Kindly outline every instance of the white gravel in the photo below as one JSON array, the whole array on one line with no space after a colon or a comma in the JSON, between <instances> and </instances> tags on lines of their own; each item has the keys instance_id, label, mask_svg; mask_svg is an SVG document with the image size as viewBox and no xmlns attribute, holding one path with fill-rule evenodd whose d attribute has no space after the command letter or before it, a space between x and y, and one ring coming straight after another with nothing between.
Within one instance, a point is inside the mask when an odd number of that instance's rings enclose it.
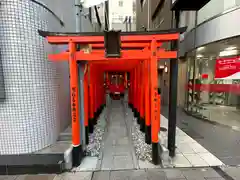
<instances>
[{"instance_id":1,"label":"white gravel","mask_svg":"<svg viewBox=\"0 0 240 180\"><path fill-rule=\"evenodd\" d=\"M152 162L151 151L152 153L152 148L151 143L149 146L146 142L145 144L145 135L144 133L140 131L140 125L138 124L137 123L136 119L133 119L132 128L132 137L133 143L135 150L136 155L139 160Z\"/></svg>"},{"instance_id":2,"label":"white gravel","mask_svg":"<svg viewBox=\"0 0 240 180\"><path fill-rule=\"evenodd\" d=\"M87 150L86 152L88 156L94 157L98 157L100 153L102 142L104 135L105 128L106 124L105 119L105 108L104 110L101 114L98 120L96 125L94 127L94 131L93 133L89 135L89 144L87 146Z\"/></svg>"}]
</instances>

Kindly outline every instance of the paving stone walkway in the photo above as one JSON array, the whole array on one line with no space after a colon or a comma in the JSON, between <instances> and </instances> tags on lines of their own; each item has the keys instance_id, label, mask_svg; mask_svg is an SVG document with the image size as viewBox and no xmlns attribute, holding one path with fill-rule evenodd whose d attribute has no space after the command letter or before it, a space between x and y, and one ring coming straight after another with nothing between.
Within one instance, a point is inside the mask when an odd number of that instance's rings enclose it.
<instances>
[{"instance_id":1,"label":"paving stone walkway","mask_svg":"<svg viewBox=\"0 0 240 180\"><path fill-rule=\"evenodd\" d=\"M132 169L137 168L136 162L136 158L131 140L131 135L128 128L127 129L127 124L125 116L125 110L123 105L124 101L112 101L111 106L109 110L110 111L107 124L107 128L105 131L105 135L103 143L102 154L102 159L100 169L103 170L113 170L128 169Z\"/></svg>"},{"instance_id":2,"label":"paving stone walkway","mask_svg":"<svg viewBox=\"0 0 240 180\"><path fill-rule=\"evenodd\" d=\"M218 125L212 124L207 121L203 121L187 115L181 108L178 108L177 113L177 126L200 144L220 160L226 165L233 166L240 165L240 132L234 130L230 128L224 127ZM168 107L162 105L161 110L161 114L168 118Z\"/></svg>"},{"instance_id":3,"label":"paving stone walkway","mask_svg":"<svg viewBox=\"0 0 240 180\"><path fill-rule=\"evenodd\" d=\"M226 166L220 167L192 168L142 168L137 167L139 163L136 159L131 141L131 139L129 135L128 124L131 121L127 121L124 117L124 106L119 106L119 102L112 102L109 117L111 120L108 125L102 151L103 159L102 157L99 170L67 172L59 175L54 174L42 175L27 175L5 176L0 176L0 180L240 180L240 167L230 167ZM98 161L98 159L93 161Z\"/></svg>"},{"instance_id":4,"label":"paving stone walkway","mask_svg":"<svg viewBox=\"0 0 240 180\"><path fill-rule=\"evenodd\" d=\"M31 175L9 176L0 176L0 180L240 180L240 168L236 167L225 167L220 171L212 168L189 168L185 169L181 168L169 169L156 169L158 168L153 169L131 170L125 170L111 171L107 170L105 171L83 172L71 172L65 173L58 175Z\"/></svg>"}]
</instances>

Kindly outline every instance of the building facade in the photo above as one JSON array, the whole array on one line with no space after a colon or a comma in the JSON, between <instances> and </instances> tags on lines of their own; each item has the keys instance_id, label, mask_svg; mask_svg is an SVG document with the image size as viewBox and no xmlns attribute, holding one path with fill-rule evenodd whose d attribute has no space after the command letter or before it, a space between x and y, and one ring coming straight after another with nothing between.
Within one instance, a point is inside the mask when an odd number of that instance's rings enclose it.
<instances>
[{"instance_id":1,"label":"building facade","mask_svg":"<svg viewBox=\"0 0 240 180\"><path fill-rule=\"evenodd\" d=\"M69 69L68 62L52 62L48 60L48 54L60 51L65 48L50 45L38 34L38 30L68 32L75 32L76 26L74 0L69 0L67 4L65 0L42 0L37 3L33 1L23 1L1 0L0 13L0 89L0 125L1 129L0 134L0 155L13 154L21 154L34 152L52 144L57 140L59 133L67 127L71 122L69 79ZM84 18L83 21L84 26L83 31L94 31L93 27L89 20Z\"/></svg>"},{"instance_id":2,"label":"building facade","mask_svg":"<svg viewBox=\"0 0 240 180\"><path fill-rule=\"evenodd\" d=\"M188 26L187 32L184 35L180 44L180 55L186 62L187 66L185 92L185 98L184 109L190 114L194 116L216 122L236 128L240 128L240 113L239 109L240 103L240 98L239 94L240 90L239 86L240 82L238 61L240 45L240 27L238 24L238 18L240 14L240 0L212 0L197 12L181 12L180 26Z\"/></svg>"},{"instance_id":3,"label":"building facade","mask_svg":"<svg viewBox=\"0 0 240 180\"><path fill-rule=\"evenodd\" d=\"M165 0L141 0L136 2L137 4L136 3L137 11L136 9L137 14L136 21L137 26L137 30L142 30L145 28L149 30L153 30L156 29L160 30L167 29L171 27L171 20L172 14L170 10L171 1Z\"/></svg>"},{"instance_id":4,"label":"building facade","mask_svg":"<svg viewBox=\"0 0 240 180\"><path fill-rule=\"evenodd\" d=\"M170 29L171 27L171 20L172 14L170 10L170 5L171 5L170 1L166 0L140 0L142 1L137 1L136 8L137 6L137 11L136 9L137 14L136 21L137 29L138 31L149 30L159 30ZM158 62L159 72L159 87L161 88L162 94L162 104L167 106L168 102L169 80L169 60L165 59ZM163 44L163 48L169 49L170 47L170 43Z\"/></svg>"},{"instance_id":5,"label":"building facade","mask_svg":"<svg viewBox=\"0 0 240 180\"><path fill-rule=\"evenodd\" d=\"M179 46L178 95L178 106L184 108L186 112L193 116L208 120L213 121L239 129L240 125L239 121L240 117L240 98L239 94L240 90L239 64L240 34L240 27L238 21L240 14L240 0L211 0L197 11L180 11L180 18L179 27L187 26L187 31L181 37ZM155 0L149 1L145 0L137 4L137 29L142 30L144 25L147 30L156 29L168 29L171 25L171 13L170 9L171 5L166 4L172 1L159 1ZM167 6L163 5L158 16L153 16L155 11L153 7L162 7L155 5L159 2ZM157 17L154 21L153 17Z\"/></svg>"},{"instance_id":6,"label":"building facade","mask_svg":"<svg viewBox=\"0 0 240 180\"><path fill-rule=\"evenodd\" d=\"M108 16L109 22L109 29L119 30L124 31L135 31L136 29L136 0L110 0L109 2L108 0L109 18ZM101 20L101 22L105 23L104 19L105 11L105 7L104 3L97 5L98 9L99 17ZM92 20L96 22L98 20L95 18ZM93 14L95 14L94 10L93 9ZM126 23L126 19L127 17L127 21Z\"/></svg>"},{"instance_id":7,"label":"building facade","mask_svg":"<svg viewBox=\"0 0 240 180\"><path fill-rule=\"evenodd\" d=\"M135 20L136 13L134 11L134 6L135 0L110 0L109 3L109 17L110 29L113 29L129 31L129 29L130 28L126 27L126 23L124 23L127 17L127 20L131 19L131 30L135 30L136 29Z\"/></svg>"}]
</instances>

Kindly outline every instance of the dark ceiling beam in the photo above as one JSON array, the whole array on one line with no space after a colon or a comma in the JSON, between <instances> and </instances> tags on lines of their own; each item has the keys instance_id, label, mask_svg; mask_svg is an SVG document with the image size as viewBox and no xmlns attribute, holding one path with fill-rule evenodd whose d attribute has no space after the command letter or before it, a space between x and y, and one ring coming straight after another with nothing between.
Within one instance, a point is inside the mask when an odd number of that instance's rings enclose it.
<instances>
[{"instance_id":1,"label":"dark ceiling beam","mask_svg":"<svg viewBox=\"0 0 240 180\"><path fill-rule=\"evenodd\" d=\"M105 19L105 30L108 31L109 29L109 7L108 3L110 2L106 1L105 2L105 11L104 15Z\"/></svg>"}]
</instances>

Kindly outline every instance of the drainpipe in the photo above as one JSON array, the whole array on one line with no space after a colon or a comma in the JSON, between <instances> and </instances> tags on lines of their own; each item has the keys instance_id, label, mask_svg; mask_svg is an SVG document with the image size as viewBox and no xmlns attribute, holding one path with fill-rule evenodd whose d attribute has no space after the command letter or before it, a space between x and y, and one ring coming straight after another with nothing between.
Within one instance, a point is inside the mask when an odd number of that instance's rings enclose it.
<instances>
[{"instance_id":1,"label":"drainpipe","mask_svg":"<svg viewBox=\"0 0 240 180\"><path fill-rule=\"evenodd\" d=\"M148 0L147 3L148 4L147 9L148 14L147 15L147 20L148 18L147 25L147 32L150 28L150 0Z\"/></svg>"},{"instance_id":2,"label":"drainpipe","mask_svg":"<svg viewBox=\"0 0 240 180\"><path fill-rule=\"evenodd\" d=\"M81 152L79 153L83 153L86 149L86 138L84 122L84 91L83 82L84 66L86 65L81 62L79 62L78 65L78 73L79 97L79 104L80 104L79 108L80 116L79 114L80 126L80 143ZM75 19L76 25L76 32L82 32L83 30L82 19L82 15L83 7L81 2L79 1L81 0L75 0L75 11L76 15ZM80 46L78 45L76 46L77 50L80 50Z\"/></svg>"},{"instance_id":3,"label":"drainpipe","mask_svg":"<svg viewBox=\"0 0 240 180\"><path fill-rule=\"evenodd\" d=\"M129 18L129 29L130 33L132 31L132 27L131 24L132 26L131 16Z\"/></svg>"},{"instance_id":4,"label":"drainpipe","mask_svg":"<svg viewBox=\"0 0 240 180\"><path fill-rule=\"evenodd\" d=\"M108 31L109 29L109 2L107 1L105 1L104 5L105 9L104 7L105 11L105 14L104 12L105 18L105 30Z\"/></svg>"},{"instance_id":5,"label":"drainpipe","mask_svg":"<svg viewBox=\"0 0 240 180\"><path fill-rule=\"evenodd\" d=\"M108 3L108 12L109 26L109 30L112 30L112 11L110 11L111 9L111 2L113 2L109 0Z\"/></svg>"},{"instance_id":6,"label":"drainpipe","mask_svg":"<svg viewBox=\"0 0 240 180\"><path fill-rule=\"evenodd\" d=\"M128 16L126 16L125 19L124 24L125 22L125 27L127 33L128 31Z\"/></svg>"},{"instance_id":7,"label":"drainpipe","mask_svg":"<svg viewBox=\"0 0 240 180\"><path fill-rule=\"evenodd\" d=\"M168 143L169 155L172 157L176 156L175 155L175 151L176 135L176 121L177 115L176 117L177 109L177 96L178 76L178 57L175 59L170 59L170 78L169 97L169 109L168 116L169 120L168 127ZM172 28L177 28L179 27L180 17L180 12L178 11L172 11ZM178 48L178 41L173 41L171 44L171 49L172 51L176 51Z\"/></svg>"}]
</instances>

